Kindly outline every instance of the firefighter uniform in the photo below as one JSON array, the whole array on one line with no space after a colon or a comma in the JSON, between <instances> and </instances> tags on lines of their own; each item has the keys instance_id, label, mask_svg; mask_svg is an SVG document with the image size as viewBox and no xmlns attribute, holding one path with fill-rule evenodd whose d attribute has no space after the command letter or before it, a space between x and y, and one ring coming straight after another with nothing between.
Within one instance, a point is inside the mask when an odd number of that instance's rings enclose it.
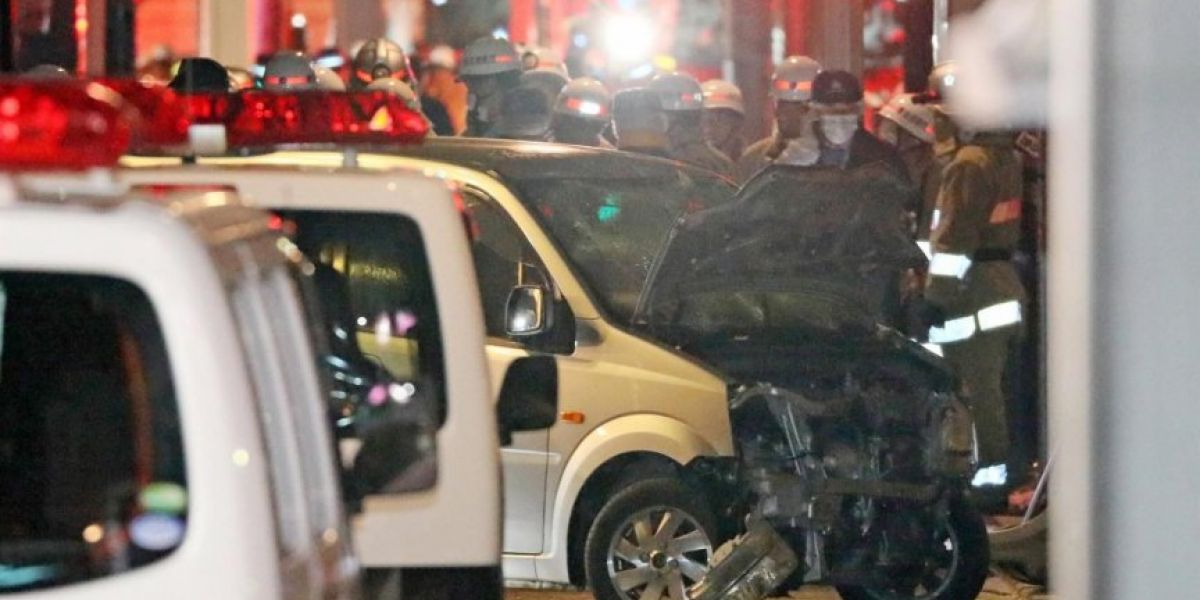
<instances>
[{"instance_id":1,"label":"firefighter uniform","mask_svg":"<svg viewBox=\"0 0 1200 600\"><path fill-rule=\"evenodd\" d=\"M695 137L686 137L682 139L674 138L668 149L668 154L672 159L698 166L728 177L734 177L734 164L718 150L700 136L698 131Z\"/></svg>"},{"instance_id":2,"label":"firefighter uniform","mask_svg":"<svg viewBox=\"0 0 1200 600\"><path fill-rule=\"evenodd\" d=\"M930 225L932 253L926 287L926 300L943 311L945 324L929 329L929 343L936 344L958 375L974 415L982 465L1006 463L1009 444L1006 404L1003 382L1010 346L1021 335L1027 297L1011 259L1020 237L1022 202L1022 166L1007 134L980 135L966 144L942 139L937 145L939 157L946 160Z\"/></svg>"}]
</instances>

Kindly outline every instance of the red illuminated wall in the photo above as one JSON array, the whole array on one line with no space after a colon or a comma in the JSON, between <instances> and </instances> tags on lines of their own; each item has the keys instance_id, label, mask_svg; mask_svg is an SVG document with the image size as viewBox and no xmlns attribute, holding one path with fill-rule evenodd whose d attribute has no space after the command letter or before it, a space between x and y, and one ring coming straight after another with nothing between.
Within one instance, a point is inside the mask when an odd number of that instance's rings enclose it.
<instances>
[{"instance_id":1,"label":"red illuminated wall","mask_svg":"<svg viewBox=\"0 0 1200 600\"><path fill-rule=\"evenodd\" d=\"M137 4L135 19L136 39L135 51L139 60L146 56L160 45L168 45L178 56L194 55L197 51L199 20L198 8L200 0L140 0Z\"/></svg>"}]
</instances>

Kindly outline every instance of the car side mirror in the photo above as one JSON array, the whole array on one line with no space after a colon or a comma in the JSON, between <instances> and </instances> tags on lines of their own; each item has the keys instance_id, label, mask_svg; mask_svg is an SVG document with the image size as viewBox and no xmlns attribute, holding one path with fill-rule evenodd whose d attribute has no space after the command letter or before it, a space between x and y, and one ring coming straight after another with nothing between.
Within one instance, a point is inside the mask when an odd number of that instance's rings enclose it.
<instances>
[{"instance_id":1,"label":"car side mirror","mask_svg":"<svg viewBox=\"0 0 1200 600\"><path fill-rule=\"evenodd\" d=\"M513 432L547 429L555 424L558 417L558 373L556 359L552 356L539 355L519 358L510 364L501 387L497 404L498 430L502 446L511 445Z\"/></svg>"},{"instance_id":2,"label":"car side mirror","mask_svg":"<svg viewBox=\"0 0 1200 600\"><path fill-rule=\"evenodd\" d=\"M520 285L513 288L508 298L506 306L506 333L512 337L527 337L539 335L546 331L549 325L549 305L546 298L546 291L539 286Z\"/></svg>"}]
</instances>

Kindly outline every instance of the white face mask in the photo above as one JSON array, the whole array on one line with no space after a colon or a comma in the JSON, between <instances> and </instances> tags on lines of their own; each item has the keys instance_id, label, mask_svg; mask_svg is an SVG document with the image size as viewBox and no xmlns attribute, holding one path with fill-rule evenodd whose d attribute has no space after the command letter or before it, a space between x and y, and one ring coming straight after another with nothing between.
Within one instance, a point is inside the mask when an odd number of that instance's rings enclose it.
<instances>
[{"instance_id":1,"label":"white face mask","mask_svg":"<svg viewBox=\"0 0 1200 600\"><path fill-rule=\"evenodd\" d=\"M836 146L844 146L849 143L858 128L858 115L825 115L820 118L821 129L824 136L830 143Z\"/></svg>"}]
</instances>

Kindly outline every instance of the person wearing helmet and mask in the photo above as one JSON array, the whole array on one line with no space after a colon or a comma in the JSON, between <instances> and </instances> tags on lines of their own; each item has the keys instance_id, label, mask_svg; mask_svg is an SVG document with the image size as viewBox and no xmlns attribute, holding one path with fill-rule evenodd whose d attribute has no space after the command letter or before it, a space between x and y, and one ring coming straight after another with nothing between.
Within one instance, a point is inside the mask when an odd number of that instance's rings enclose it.
<instances>
[{"instance_id":1,"label":"person wearing helmet and mask","mask_svg":"<svg viewBox=\"0 0 1200 600\"><path fill-rule=\"evenodd\" d=\"M613 127L619 150L633 152L666 158L669 158L668 121L658 93L647 88L632 88L617 92L612 99Z\"/></svg>"},{"instance_id":2,"label":"person wearing helmet and mask","mask_svg":"<svg viewBox=\"0 0 1200 600\"><path fill-rule=\"evenodd\" d=\"M775 112L775 131L767 137L756 142L747 148L737 162L737 177L740 182L747 181L776 159L793 141L806 142L815 148L810 111L810 104L812 97L812 83L822 67L818 62L806 56L789 56L776 67L772 82L772 94Z\"/></svg>"},{"instance_id":3,"label":"person wearing helmet and mask","mask_svg":"<svg viewBox=\"0 0 1200 600\"><path fill-rule=\"evenodd\" d=\"M733 163L705 140L702 128L703 104L703 90L694 77L681 73L657 75L647 87L658 94L662 108L667 117L668 131L668 152L672 159L689 163L729 177L733 174Z\"/></svg>"},{"instance_id":4,"label":"person wearing helmet and mask","mask_svg":"<svg viewBox=\"0 0 1200 600\"><path fill-rule=\"evenodd\" d=\"M1011 257L1020 237L1023 192L1022 165L1008 132L971 132L960 127L948 102L959 77L955 64L938 65L930 76L930 98L934 110L935 154L946 163L941 172L931 232L932 255L924 296L928 304L929 344L937 344L959 379L975 420L981 468L974 483L1000 486L1001 491L1014 481L1007 466L1011 458L1008 425L1008 404L1003 385L1011 348L1022 336L1027 296Z\"/></svg>"},{"instance_id":5,"label":"person wearing helmet and mask","mask_svg":"<svg viewBox=\"0 0 1200 600\"><path fill-rule=\"evenodd\" d=\"M468 87L468 110L466 135L476 137L488 136L498 117L505 93L518 85L522 69L522 65L515 48L508 40L490 37L476 39L465 49L459 73L460 78Z\"/></svg>"},{"instance_id":6,"label":"person wearing helmet and mask","mask_svg":"<svg viewBox=\"0 0 1200 600\"><path fill-rule=\"evenodd\" d=\"M908 170L895 149L867 132L861 125L863 106L863 91L858 79L848 71L830 70L820 72L813 82L812 107L816 118L814 126L820 146L819 165L850 169L876 162L882 162L891 167L898 178L909 183ZM907 209L912 204L911 200L905 204Z\"/></svg>"},{"instance_id":7,"label":"person wearing helmet and mask","mask_svg":"<svg viewBox=\"0 0 1200 600\"><path fill-rule=\"evenodd\" d=\"M262 79L264 88L275 91L296 90L311 90L318 89L318 78L316 70L310 60L300 52L294 51L278 52L270 58L265 65Z\"/></svg>"},{"instance_id":8,"label":"person wearing helmet and mask","mask_svg":"<svg viewBox=\"0 0 1200 600\"><path fill-rule=\"evenodd\" d=\"M612 148L610 144L602 136L604 129L610 124L611 99L607 88L599 81L591 78L583 77L571 81L562 89L555 102L551 126L551 140L562 143L598 147Z\"/></svg>"},{"instance_id":9,"label":"person wearing helmet and mask","mask_svg":"<svg viewBox=\"0 0 1200 600\"><path fill-rule=\"evenodd\" d=\"M704 114L702 123L705 139L728 158L734 160L741 157L745 144L743 132L745 109L741 91L735 84L721 80L709 80L702 85Z\"/></svg>"}]
</instances>

